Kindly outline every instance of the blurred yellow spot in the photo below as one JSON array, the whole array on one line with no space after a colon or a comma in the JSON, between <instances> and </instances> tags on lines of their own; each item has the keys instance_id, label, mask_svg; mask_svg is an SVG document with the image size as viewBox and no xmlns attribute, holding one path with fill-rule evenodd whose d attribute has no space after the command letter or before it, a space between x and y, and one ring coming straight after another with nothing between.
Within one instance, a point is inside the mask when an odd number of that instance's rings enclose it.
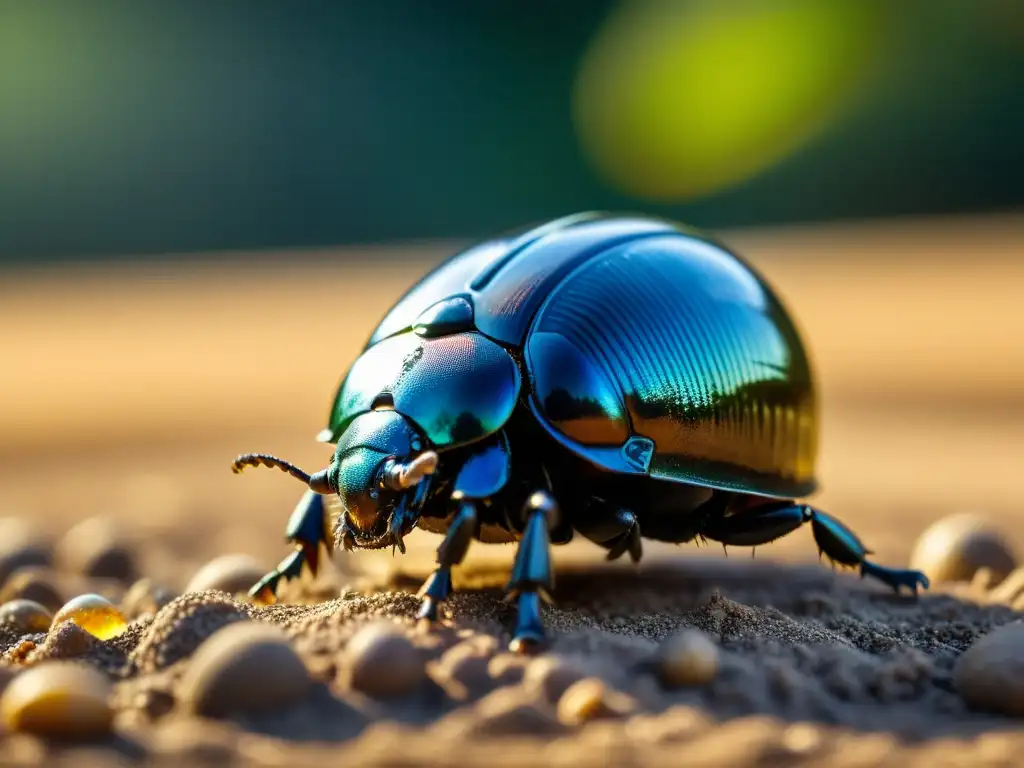
<instances>
[{"instance_id":1,"label":"blurred yellow spot","mask_svg":"<svg viewBox=\"0 0 1024 768\"><path fill-rule=\"evenodd\" d=\"M55 627L65 621L70 621L99 639L106 640L121 634L126 628L125 617L115 605L101 596L94 594L84 594L73 599L64 605L54 616L52 626Z\"/></svg>"},{"instance_id":2,"label":"blurred yellow spot","mask_svg":"<svg viewBox=\"0 0 1024 768\"><path fill-rule=\"evenodd\" d=\"M605 177L623 191L646 199L677 201L710 194L742 182L784 158L819 131L849 99L865 74L878 34L881 6L873 0L733 0L729 3L630 1L610 17L582 61L574 95L574 119L584 150Z\"/></svg>"}]
</instances>

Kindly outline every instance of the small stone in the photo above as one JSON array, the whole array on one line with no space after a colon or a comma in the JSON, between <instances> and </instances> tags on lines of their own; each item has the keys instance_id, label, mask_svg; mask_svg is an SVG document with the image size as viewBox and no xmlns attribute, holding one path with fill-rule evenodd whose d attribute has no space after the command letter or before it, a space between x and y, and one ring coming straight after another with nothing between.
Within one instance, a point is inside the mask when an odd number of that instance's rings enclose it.
<instances>
[{"instance_id":1,"label":"small stone","mask_svg":"<svg viewBox=\"0 0 1024 768\"><path fill-rule=\"evenodd\" d=\"M1024 717L1024 621L1017 621L998 628L980 638L960 656L954 669L954 684L968 704L976 709Z\"/></svg>"},{"instance_id":2,"label":"small stone","mask_svg":"<svg viewBox=\"0 0 1024 768\"><path fill-rule=\"evenodd\" d=\"M242 554L228 554L209 561L194 574L185 589L185 593L213 590L221 591L233 595L240 593L245 593L269 571L252 557Z\"/></svg>"},{"instance_id":3,"label":"small stone","mask_svg":"<svg viewBox=\"0 0 1024 768\"><path fill-rule=\"evenodd\" d=\"M546 700L553 703L560 700L567 690L577 682L589 676L587 672L580 663L572 659L557 655L545 655L531 661L527 667L523 677L523 684L529 689L538 690Z\"/></svg>"},{"instance_id":4,"label":"small stone","mask_svg":"<svg viewBox=\"0 0 1024 768\"><path fill-rule=\"evenodd\" d=\"M45 566L51 563L50 548L41 542L36 530L24 518L8 517L0 519L0 583L4 582L19 568L30 566Z\"/></svg>"},{"instance_id":5,"label":"small stone","mask_svg":"<svg viewBox=\"0 0 1024 768\"><path fill-rule=\"evenodd\" d=\"M23 634L46 632L50 626L53 614L42 605L34 601L25 599L18 599L0 604L0 622L15 626Z\"/></svg>"},{"instance_id":6,"label":"small stone","mask_svg":"<svg viewBox=\"0 0 1024 768\"><path fill-rule=\"evenodd\" d=\"M825 743L826 739L823 731L819 726L809 723L798 722L790 725L785 729L782 735L782 746L791 753L798 755L806 755L819 750Z\"/></svg>"},{"instance_id":7,"label":"small stone","mask_svg":"<svg viewBox=\"0 0 1024 768\"><path fill-rule=\"evenodd\" d=\"M910 558L910 567L924 572L933 583L954 582L970 582L981 567L990 568L992 584L1000 582L1015 568L1017 561L1014 551L1004 532L994 527L982 517L974 514L958 514L941 519L925 530L916 542Z\"/></svg>"},{"instance_id":8,"label":"small stone","mask_svg":"<svg viewBox=\"0 0 1024 768\"><path fill-rule=\"evenodd\" d=\"M609 689L601 679L590 677L578 681L568 688L558 701L557 710L559 720L565 725L574 726L594 719L620 716L630 713L635 707L630 698L622 693Z\"/></svg>"},{"instance_id":9,"label":"small stone","mask_svg":"<svg viewBox=\"0 0 1024 768\"><path fill-rule=\"evenodd\" d=\"M56 545L56 561L64 570L85 576L115 579L128 584L135 580L137 571L133 554L121 537L121 524L108 518L95 517L85 519L67 531Z\"/></svg>"},{"instance_id":10,"label":"small stone","mask_svg":"<svg viewBox=\"0 0 1024 768\"><path fill-rule=\"evenodd\" d=\"M420 652L397 626L385 622L362 627L349 641L344 652L347 658L348 680L351 687L372 697L381 698L397 697L409 693L421 685L426 675L424 660Z\"/></svg>"},{"instance_id":11,"label":"small stone","mask_svg":"<svg viewBox=\"0 0 1024 768\"><path fill-rule=\"evenodd\" d=\"M172 601L176 596L172 591L156 584L147 577L136 581L127 591L121 601L121 610L130 621L145 615L154 615L163 607Z\"/></svg>"},{"instance_id":12,"label":"small stone","mask_svg":"<svg viewBox=\"0 0 1024 768\"><path fill-rule=\"evenodd\" d=\"M74 598L63 606L54 616L52 626L56 627L63 622L70 621L99 639L106 640L121 634L127 626L123 614L114 604L99 595L93 594L85 594Z\"/></svg>"},{"instance_id":13,"label":"small stone","mask_svg":"<svg viewBox=\"0 0 1024 768\"><path fill-rule=\"evenodd\" d=\"M110 681L100 672L91 667L73 662L46 662L21 673L9 684L0 699L0 711L8 729L48 737L81 739L106 735L110 732L114 714L110 702L112 687Z\"/></svg>"},{"instance_id":14,"label":"small stone","mask_svg":"<svg viewBox=\"0 0 1024 768\"><path fill-rule=\"evenodd\" d=\"M195 714L214 718L224 717L236 712L276 710L290 706L305 697L310 689L312 681L304 664L292 647L283 631L274 625L252 621L243 621L230 624L217 631L198 648L181 682L179 696L185 708Z\"/></svg>"},{"instance_id":15,"label":"small stone","mask_svg":"<svg viewBox=\"0 0 1024 768\"><path fill-rule=\"evenodd\" d=\"M0 603L21 599L32 600L42 605L52 612L56 611L64 604L65 600L50 569L39 566L26 566L17 569L9 576L0 589Z\"/></svg>"},{"instance_id":16,"label":"small stone","mask_svg":"<svg viewBox=\"0 0 1024 768\"><path fill-rule=\"evenodd\" d=\"M719 653L717 645L701 631L693 629L687 629L664 640L657 652L657 670L659 679L666 688L674 688L705 685L715 678L718 669Z\"/></svg>"}]
</instances>

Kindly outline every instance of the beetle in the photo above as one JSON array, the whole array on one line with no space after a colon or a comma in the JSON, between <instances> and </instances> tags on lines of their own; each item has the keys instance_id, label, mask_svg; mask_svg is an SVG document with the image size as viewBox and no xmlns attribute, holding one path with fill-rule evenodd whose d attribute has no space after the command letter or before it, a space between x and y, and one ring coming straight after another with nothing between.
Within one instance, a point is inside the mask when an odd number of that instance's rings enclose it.
<instances>
[{"instance_id":1,"label":"beetle","mask_svg":"<svg viewBox=\"0 0 1024 768\"><path fill-rule=\"evenodd\" d=\"M815 492L819 406L809 358L793 320L764 278L725 245L695 229L654 217L584 212L479 244L453 256L420 280L386 314L341 382L320 440L335 445L329 467L311 475L270 454L242 454L232 468L261 465L284 469L309 487L285 532L297 549L251 589L254 599L272 602L280 579L295 578L306 562L315 574L320 542L332 547L406 549L402 538L416 527L444 535L433 572L421 588L419 618L432 622L452 589L451 568L462 561L472 541L518 544L507 590L518 606L511 647L526 652L546 639L539 608L554 587L549 548L580 535L606 549L608 559L642 557L642 538L680 543L697 539L750 547L766 544L810 522L819 553L897 590L929 587L925 574L877 565L860 539L843 522L799 500ZM337 494L341 514L326 514L322 496Z\"/></svg>"}]
</instances>

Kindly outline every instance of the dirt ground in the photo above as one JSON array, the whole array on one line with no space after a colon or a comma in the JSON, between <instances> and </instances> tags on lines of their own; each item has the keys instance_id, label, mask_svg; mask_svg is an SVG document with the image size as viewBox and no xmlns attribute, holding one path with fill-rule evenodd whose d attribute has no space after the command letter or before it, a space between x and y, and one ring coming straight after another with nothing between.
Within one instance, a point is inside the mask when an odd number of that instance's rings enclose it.
<instances>
[{"instance_id":1,"label":"dirt ground","mask_svg":"<svg viewBox=\"0 0 1024 768\"><path fill-rule=\"evenodd\" d=\"M1023 615L1007 605L985 604L981 588L939 586L916 602L818 565L809 530L756 553L648 545L642 567L603 564L594 548L575 544L558 553L556 603L545 611L552 649L626 697L624 710L582 725L566 725L530 666L504 651L513 617L499 590L512 549L477 544L456 583L464 588L447 606L444 628L430 636L413 625L414 593L439 539L423 532L409 536L410 554L359 553L337 558L318 582L288 594L297 604L258 608L215 594L184 598L137 620L121 638L82 649L34 635L35 659L75 657L100 665L116 679L115 735L85 746L7 734L0 743L0 764L109 765L156 761L221 764L556 765L1014 765L1024 746L1021 721L970 710L950 680L954 662L976 638ZM373 249L282 256L276 266L209 257L181 266L66 268L4 276L0 293L0 516L22 518L57 547L49 577L64 598L96 588L118 599L127 583L91 582L62 564L60 553L90 545L76 540L73 524L96 516L116 521L133 570L179 595L199 566L218 555L245 552L269 568L286 553L280 532L302 488L279 473L256 470L234 477L227 466L240 451L269 451L316 470L328 456L315 441L338 378L386 307L448 248L432 245L389 254ZM1024 316L1019 297L1024 281L1024 219L1003 217L722 234L765 273L797 316L817 366L824 404L818 504L850 524L886 565L905 565L916 537L935 519L967 510L982 512L1024 552L1021 478L1024 474ZM279 711L216 721L185 715L180 688L195 646L226 623L246 618L282 625L317 683L304 700ZM383 620L403 626L428 666L425 682L394 701L357 695L345 682L346 643L361 625ZM707 686L668 692L659 685L649 663L660 642L686 626L703 630L721 649L720 673ZM5 660L17 660L25 637L4 637Z\"/></svg>"}]
</instances>

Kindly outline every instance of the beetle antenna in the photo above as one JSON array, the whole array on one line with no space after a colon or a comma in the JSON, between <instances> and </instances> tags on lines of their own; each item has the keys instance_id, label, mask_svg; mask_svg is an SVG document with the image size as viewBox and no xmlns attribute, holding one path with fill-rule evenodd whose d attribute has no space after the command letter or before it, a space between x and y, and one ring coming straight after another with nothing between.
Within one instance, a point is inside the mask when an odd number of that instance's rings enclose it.
<instances>
[{"instance_id":1,"label":"beetle antenna","mask_svg":"<svg viewBox=\"0 0 1024 768\"><path fill-rule=\"evenodd\" d=\"M327 494L333 492L328 476L327 470L320 471L312 476L291 463L270 454L253 453L239 455L232 464L232 471L237 474L241 473L246 466L263 466L280 469L307 484L313 490L321 494Z\"/></svg>"},{"instance_id":2,"label":"beetle antenna","mask_svg":"<svg viewBox=\"0 0 1024 768\"><path fill-rule=\"evenodd\" d=\"M412 487L421 482L423 478L434 473L438 464L438 454L433 451L425 451L415 458L408 462L391 461L386 465L381 480L384 487L397 491L402 491Z\"/></svg>"}]
</instances>

